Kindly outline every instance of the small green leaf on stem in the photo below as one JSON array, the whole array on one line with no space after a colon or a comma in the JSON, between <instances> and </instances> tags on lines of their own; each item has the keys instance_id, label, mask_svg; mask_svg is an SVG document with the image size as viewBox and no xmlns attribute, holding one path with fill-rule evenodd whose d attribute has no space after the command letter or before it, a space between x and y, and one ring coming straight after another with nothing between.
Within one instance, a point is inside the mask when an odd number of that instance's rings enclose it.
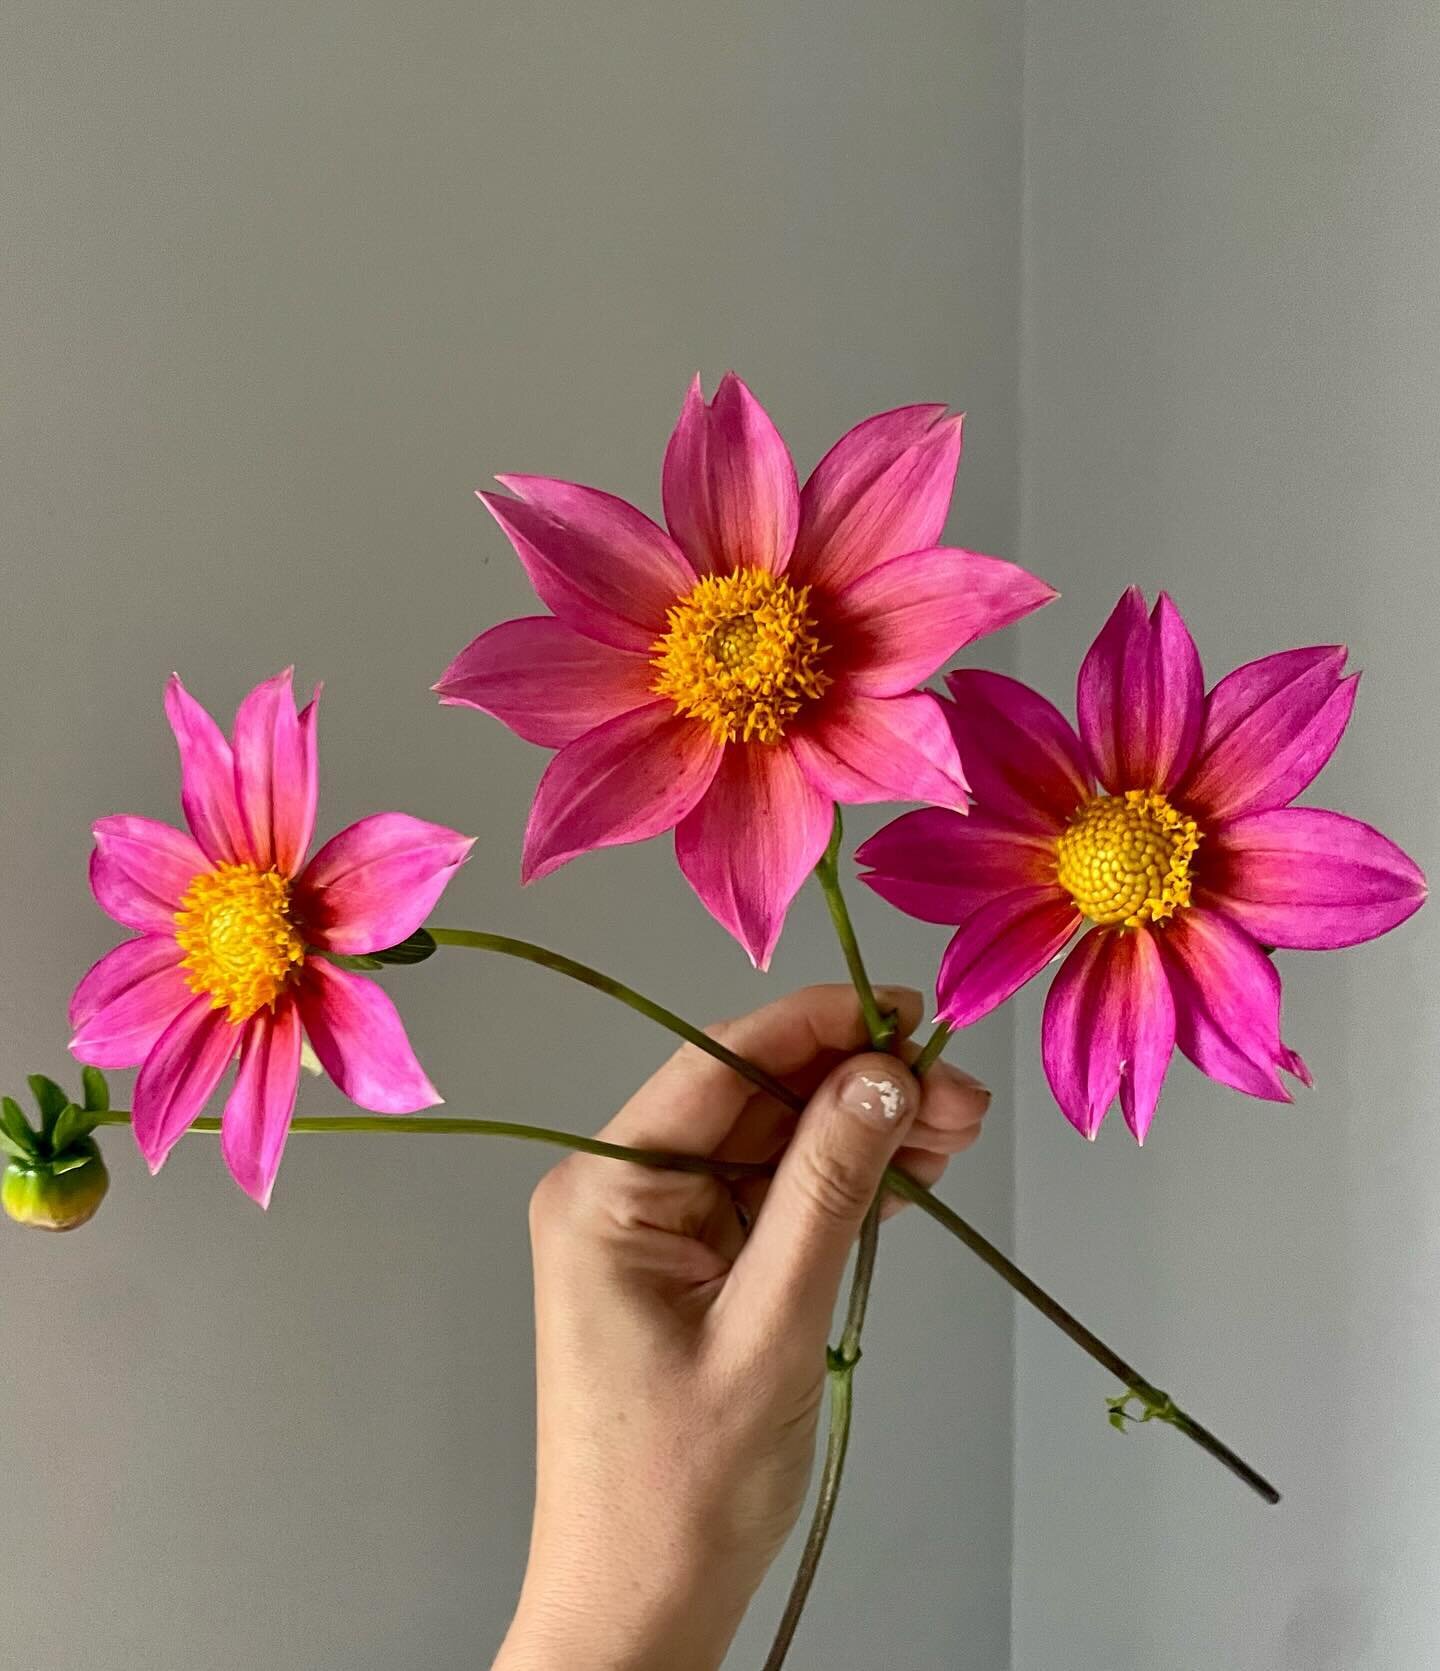
<instances>
[{"instance_id":1,"label":"small green leaf on stem","mask_svg":"<svg viewBox=\"0 0 1440 1671\"><path fill-rule=\"evenodd\" d=\"M30 1075L27 1080L42 1117L42 1130L45 1137L49 1139L61 1115L70 1104L70 1097L57 1083L43 1075Z\"/></svg>"},{"instance_id":2,"label":"small green leaf on stem","mask_svg":"<svg viewBox=\"0 0 1440 1671\"><path fill-rule=\"evenodd\" d=\"M427 930L421 928L397 945L371 954L380 965L390 964L403 966L415 964L424 961L434 954L437 949L437 942Z\"/></svg>"},{"instance_id":3,"label":"small green leaf on stem","mask_svg":"<svg viewBox=\"0 0 1440 1671\"><path fill-rule=\"evenodd\" d=\"M14 1099L7 1096L0 1100L0 1129L13 1147L7 1147L7 1152L18 1153L23 1158L37 1153L36 1136L21 1109Z\"/></svg>"},{"instance_id":4,"label":"small green leaf on stem","mask_svg":"<svg viewBox=\"0 0 1440 1671\"><path fill-rule=\"evenodd\" d=\"M70 1102L62 1112L56 1122L50 1139L52 1153L60 1157L79 1140L88 1136L95 1126L96 1122L90 1113Z\"/></svg>"}]
</instances>

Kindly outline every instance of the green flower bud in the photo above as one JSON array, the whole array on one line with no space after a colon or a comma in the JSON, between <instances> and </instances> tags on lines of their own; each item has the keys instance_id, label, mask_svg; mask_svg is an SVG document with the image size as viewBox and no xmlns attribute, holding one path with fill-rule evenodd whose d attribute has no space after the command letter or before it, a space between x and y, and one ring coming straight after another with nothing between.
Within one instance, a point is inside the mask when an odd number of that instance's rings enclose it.
<instances>
[{"instance_id":1,"label":"green flower bud","mask_svg":"<svg viewBox=\"0 0 1440 1671\"><path fill-rule=\"evenodd\" d=\"M88 1137L71 1144L63 1155L51 1160L12 1158L6 1166L0 1188L0 1204L11 1219L23 1226L57 1232L75 1229L92 1219L109 1189L109 1176L100 1152L93 1139Z\"/></svg>"}]
</instances>

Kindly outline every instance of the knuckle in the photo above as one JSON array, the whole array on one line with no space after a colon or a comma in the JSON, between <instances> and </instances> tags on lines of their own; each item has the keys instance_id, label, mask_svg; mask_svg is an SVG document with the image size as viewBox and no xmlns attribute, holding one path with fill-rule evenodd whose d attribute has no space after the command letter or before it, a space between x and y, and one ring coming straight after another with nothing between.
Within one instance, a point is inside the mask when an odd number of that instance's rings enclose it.
<instances>
[{"instance_id":1,"label":"knuckle","mask_svg":"<svg viewBox=\"0 0 1440 1671\"><path fill-rule=\"evenodd\" d=\"M532 1238L537 1239L551 1231L570 1216L577 1194L578 1184L575 1157L569 1157L548 1171L538 1182L532 1192L529 1205L529 1221Z\"/></svg>"},{"instance_id":2,"label":"knuckle","mask_svg":"<svg viewBox=\"0 0 1440 1671\"><path fill-rule=\"evenodd\" d=\"M729 1046L733 1040L740 1018L730 1017L710 1024L703 1028L705 1035L716 1043ZM689 1054L704 1057L705 1053L697 1045L687 1041L681 1048L679 1054L684 1055Z\"/></svg>"}]
</instances>

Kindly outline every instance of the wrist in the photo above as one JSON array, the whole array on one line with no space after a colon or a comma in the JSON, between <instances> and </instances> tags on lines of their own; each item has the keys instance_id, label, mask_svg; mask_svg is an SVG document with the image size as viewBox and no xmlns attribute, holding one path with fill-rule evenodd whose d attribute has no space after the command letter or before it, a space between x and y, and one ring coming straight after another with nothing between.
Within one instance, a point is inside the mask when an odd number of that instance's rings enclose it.
<instances>
[{"instance_id":1,"label":"wrist","mask_svg":"<svg viewBox=\"0 0 1440 1671\"><path fill-rule=\"evenodd\" d=\"M667 1563L664 1574L652 1566L601 1572L592 1567L580 1572L566 1566L537 1565L531 1561L515 1616L493 1671L617 1671L719 1671L750 1595L730 1595L726 1586L706 1583L700 1567L682 1569Z\"/></svg>"},{"instance_id":2,"label":"wrist","mask_svg":"<svg viewBox=\"0 0 1440 1671\"><path fill-rule=\"evenodd\" d=\"M721 1631L699 1619L683 1605L661 1609L652 1607L598 1614L564 1597L546 1597L520 1603L492 1671L591 1671L719 1671L739 1617Z\"/></svg>"}]
</instances>

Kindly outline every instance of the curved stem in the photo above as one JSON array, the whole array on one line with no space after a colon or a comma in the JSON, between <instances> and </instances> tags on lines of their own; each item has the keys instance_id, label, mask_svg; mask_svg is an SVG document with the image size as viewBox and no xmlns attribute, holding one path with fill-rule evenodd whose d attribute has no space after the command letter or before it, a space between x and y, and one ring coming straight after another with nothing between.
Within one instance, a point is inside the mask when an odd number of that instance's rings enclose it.
<instances>
[{"instance_id":1,"label":"curved stem","mask_svg":"<svg viewBox=\"0 0 1440 1671\"><path fill-rule=\"evenodd\" d=\"M701 1173L729 1179L770 1176L775 1171L772 1164L718 1161L699 1156L619 1145L556 1129L504 1121L448 1116L361 1116L293 1117L289 1129L295 1133L348 1133L473 1135L510 1137L659 1169ZM129 1110L111 1110L91 1117L98 1126L130 1126L132 1118ZM222 1123L219 1118L203 1116L193 1120L186 1130L219 1133Z\"/></svg>"},{"instance_id":2,"label":"curved stem","mask_svg":"<svg viewBox=\"0 0 1440 1671\"><path fill-rule=\"evenodd\" d=\"M1217 1459L1268 1503L1279 1503L1280 1493L1232 1450L1182 1410L1047 1293L977 1229L927 1189L893 1166L884 1174L887 1189L913 1203L964 1244L1015 1291L1150 1408L1163 1403L1170 1412L1165 1419ZM775 1078L669 1010L619 982L569 958L524 941L478 931L429 928L437 943L499 952L565 974L617 999L713 1056L797 1114L804 1107L803 1099ZM291 1128L297 1131L355 1129L385 1131L448 1129L434 1117L383 1116L352 1129L332 1119L297 1119ZM571 1138L571 1134L555 1133L538 1139L586 1148L597 1140ZM714 1164L691 1157L674 1157L686 1170L715 1170ZM472 1122L462 1129L486 1129L501 1122ZM218 1122L195 1122L198 1129L216 1129ZM604 1145L588 1152L610 1152L619 1146ZM647 1164L670 1164L656 1158Z\"/></svg>"},{"instance_id":3,"label":"curved stem","mask_svg":"<svg viewBox=\"0 0 1440 1671\"><path fill-rule=\"evenodd\" d=\"M573 959L526 941L483 931L428 927L428 932L437 944L489 951L523 960L557 972L602 992L661 1025L722 1062L785 1105L795 1108L804 1106L786 1086L763 1069L741 1057L674 1012L607 975Z\"/></svg>"}]
</instances>

